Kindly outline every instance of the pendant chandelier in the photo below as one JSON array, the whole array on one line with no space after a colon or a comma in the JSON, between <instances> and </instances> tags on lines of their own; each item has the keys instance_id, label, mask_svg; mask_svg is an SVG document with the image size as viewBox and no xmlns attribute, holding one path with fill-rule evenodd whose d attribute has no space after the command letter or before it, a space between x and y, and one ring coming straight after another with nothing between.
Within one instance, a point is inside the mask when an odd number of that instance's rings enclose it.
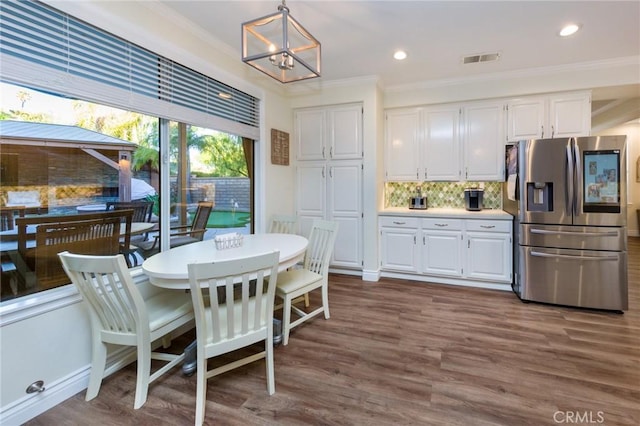
<instances>
[{"instance_id":1,"label":"pendant chandelier","mask_svg":"<svg viewBox=\"0 0 640 426\"><path fill-rule=\"evenodd\" d=\"M321 44L289 14L289 9L283 0L277 12L242 24L242 61L250 65L282 83L287 83L316 77L320 76Z\"/></svg>"}]
</instances>

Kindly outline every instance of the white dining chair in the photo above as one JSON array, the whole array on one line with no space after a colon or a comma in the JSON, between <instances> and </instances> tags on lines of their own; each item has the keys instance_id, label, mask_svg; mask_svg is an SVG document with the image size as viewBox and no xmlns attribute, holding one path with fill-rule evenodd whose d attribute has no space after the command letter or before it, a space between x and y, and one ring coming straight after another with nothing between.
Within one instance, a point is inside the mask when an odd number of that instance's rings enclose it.
<instances>
[{"instance_id":1,"label":"white dining chair","mask_svg":"<svg viewBox=\"0 0 640 426\"><path fill-rule=\"evenodd\" d=\"M287 345L291 329L323 312L326 320L330 318L328 295L328 270L331 257L334 247L339 223L315 219L313 223L309 238L309 243L306 251L302 268L283 271L278 274L276 290L276 296L283 300L283 345ZM321 292L321 306L308 313L294 304L304 299L302 297L319 288ZM291 321L292 312L299 316L295 321Z\"/></svg>"},{"instance_id":2,"label":"white dining chair","mask_svg":"<svg viewBox=\"0 0 640 426\"><path fill-rule=\"evenodd\" d=\"M297 233L297 228L298 220L297 216L293 215L284 215L276 214L271 217L269 229L268 233L278 233L293 234Z\"/></svg>"},{"instance_id":3,"label":"white dining chair","mask_svg":"<svg viewBox=\"0 0 640 426\"><path fill-rule=\"evenodd\" d=\"M184 292L160 289L155 292L149 292L150 297L144 298L133 281L123 255L97 256L73 254L66 251L59 254L64 270L81 294L90 314L92 330L92 357L90 378L85 400L89 401L98 395L105 372L107 352L107 344L134 346L137 351L137 375L134 408L138 409L146 402L149 384L184 360L184 354L177 355L152 351L152 344L161 338L165 348L170 345L171 333L194 319L192 303L189 295ZM151 359L168 362L151 374Z\"/></svg>"},{"instance_id":4,"label":"white dining chair","mask_svg":"<svg viewBox=\"0 0 640 426\"><path fill-rule=\"evenodd\" d=\"M266 362L267 389L270 396L275 392L273 348L273 319L274 297L280 253L276 251L248 258L209 263L196 263L188 265L189 280L196 321L197 361L196 406L195 425L203 424L205 414L207 381L211 378L239 367L264 358ZM251 345L264 340L265 350L260 352L209 370L207 364L208 359ZM266 280L269 275L272 279Z\"/></svg>"}]
</instances>

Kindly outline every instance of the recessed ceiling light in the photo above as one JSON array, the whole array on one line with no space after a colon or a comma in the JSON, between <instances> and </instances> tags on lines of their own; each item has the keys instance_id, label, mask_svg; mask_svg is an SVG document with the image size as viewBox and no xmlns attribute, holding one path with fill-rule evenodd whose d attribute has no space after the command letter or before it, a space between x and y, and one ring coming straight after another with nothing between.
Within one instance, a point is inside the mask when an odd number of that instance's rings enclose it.
<instances>
[{"instance_id":1,"label":"recessed ceiling light","mask_svg":"<svg viewBox=\"0 0 640 426\"><path fill-rule=\"evenodd\" d=\"M402 50L399 50L395 52L393 56L396 60L402 60L406 59L407 55L407 53L406 52Z\"/></svg>"},{"instance_id":2,"label":"recessed ceiling light","mask_svg":"<svg viewBox=\"0 0 640 426\"><path fill-rule=\"evenodd\" d=\"M559 35L564 37L569 36L577 32L580 28L580 26L576 24L570 24L566 26L562 28L562 29L559 33Z\"/></svg>"}]
</instances>

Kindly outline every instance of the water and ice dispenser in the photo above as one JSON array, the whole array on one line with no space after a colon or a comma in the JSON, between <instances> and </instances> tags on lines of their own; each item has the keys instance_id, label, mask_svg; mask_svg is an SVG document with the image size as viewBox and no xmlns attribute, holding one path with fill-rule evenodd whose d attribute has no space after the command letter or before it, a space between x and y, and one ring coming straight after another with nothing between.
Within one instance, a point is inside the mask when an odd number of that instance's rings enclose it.
<instances>
[{"instance_id":1,"label":"water and ice dispenser","mask_svg":"<svg viewBox=\"0 0 640 426\"><path fill-rule=\"evenodd\" d=\"M527 210L530 211L548 212L553 211L553 182L526 182L527 206Z\"/></svg>"}]
</instances>

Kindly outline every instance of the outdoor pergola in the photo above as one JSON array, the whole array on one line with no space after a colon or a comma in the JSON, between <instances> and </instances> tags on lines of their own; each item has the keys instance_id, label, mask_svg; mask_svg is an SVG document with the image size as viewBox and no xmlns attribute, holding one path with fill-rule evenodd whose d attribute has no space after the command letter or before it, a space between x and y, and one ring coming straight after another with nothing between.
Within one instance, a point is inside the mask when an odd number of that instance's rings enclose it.
<instances>
[{"instance_id":1,"label":"outdoor pergola","mask_svg":"<svg viewBox=\"0 0 640 426\"><path fill-rule=\"evenodd\" d=\"M39 191L43 206L48 207L70 203L81 196L83 188L86 195L115 196L116 187L119 201L131 201L132 180L131 161L133 152L138 146L134 143L75 126L31 122L9 121L0 121L0 154L2 167L1 188L3 205L7 204L7 192ZM88 161L85 154L98 161ZM112 169L118 174L107 172Z\"/></svg>"}]
</instances>

